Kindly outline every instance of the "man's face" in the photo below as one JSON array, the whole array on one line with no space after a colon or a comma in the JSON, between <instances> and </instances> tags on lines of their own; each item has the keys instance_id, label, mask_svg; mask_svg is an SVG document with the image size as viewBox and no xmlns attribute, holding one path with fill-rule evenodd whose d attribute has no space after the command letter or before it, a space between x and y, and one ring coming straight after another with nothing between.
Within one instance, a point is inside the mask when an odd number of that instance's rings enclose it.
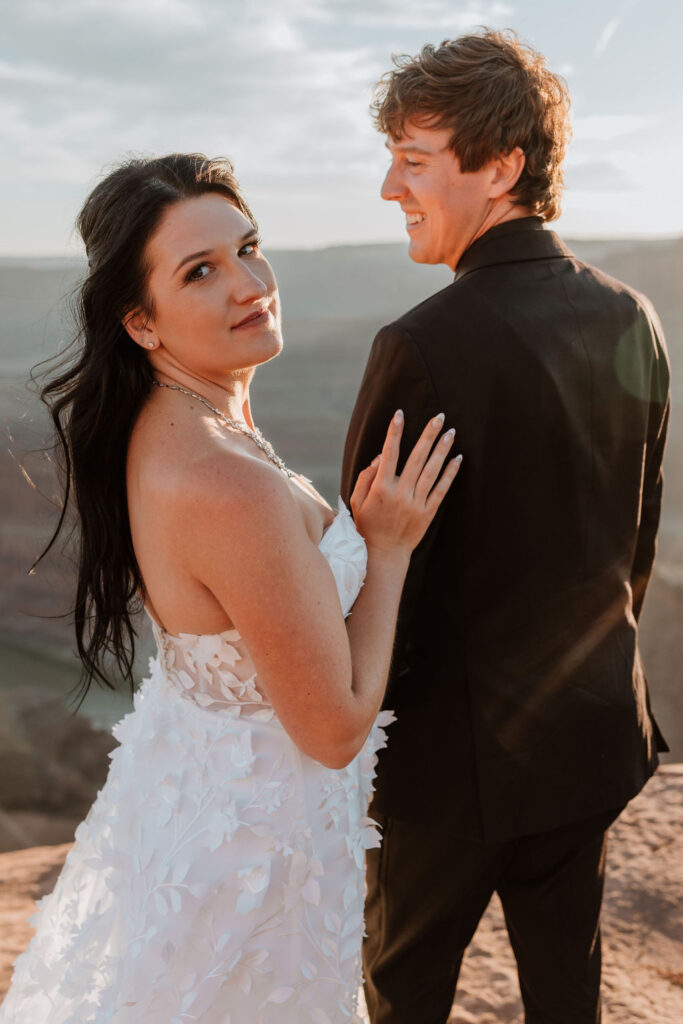
<instances>
[{"instance_id":1,"label":"man's face","mask_svg":"<svg viewBox=\"0 0 683 1024\"><path fill-rule=\"evenodd\" d=\"M447 147L452 134L449 129L421 127L407 120L402 138L386 142L392 161L382 187L382 198L399 203L406 216L406 228L410 237L409 255L415 262L431 264L445 263L454 270L463 253L480 233L492 206L490 192L492 177L492 164L487 164L477 172L461 173L458 157Z\"/></svg>"}]
</instances>

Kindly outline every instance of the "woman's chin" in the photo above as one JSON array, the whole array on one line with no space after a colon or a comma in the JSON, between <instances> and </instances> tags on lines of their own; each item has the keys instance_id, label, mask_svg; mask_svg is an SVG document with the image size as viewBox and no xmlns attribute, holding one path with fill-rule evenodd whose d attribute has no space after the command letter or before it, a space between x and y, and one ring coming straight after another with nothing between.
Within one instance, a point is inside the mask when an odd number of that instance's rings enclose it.
<instances>
[{"instance_id":1,"label":"woman's chin","mask_svg":"<svg viewBox=\"0 0 683 1024\"><path fill-rule=\"evenodd\" d=\"M255 370L258 366L266 363L277 357L283 349L283 340L281 335L270 335L270 336L260 339L258 344L254 344L251 348L247 356L248 360L243 367L244 370Z\"/></svg>"},{"instance_id":2,"label":"woman's chin","mask_svg":"<svg viewBox=\"0 0 683 1024\"><path fill-rule=\"evenodd\" d=\"M267 349L268 353L262 361L266 362L274 358L281 353L283 346L283 339L280 332L273 332L268 339L268 344L264 347Z\"/></svg>"}]
</instances>

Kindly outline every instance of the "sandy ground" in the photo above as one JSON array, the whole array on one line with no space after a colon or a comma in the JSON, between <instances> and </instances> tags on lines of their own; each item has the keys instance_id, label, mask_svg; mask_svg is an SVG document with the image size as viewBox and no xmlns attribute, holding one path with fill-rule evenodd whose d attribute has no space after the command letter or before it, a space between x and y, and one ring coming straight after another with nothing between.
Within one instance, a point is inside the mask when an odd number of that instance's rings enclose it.
<instances>
[{"instance_id":1,"label":"sandy ground","mask_svg":"<svg viewBox=\"0 0 683 1024\"><path fill-rule=\"evenodd\" d=\"M683 1017L683 764L665 765L631 804L611 830L603 925L603 943L605 1024L681 1024ZM523 1017L514 964L498 899L493 899L464 961L456 1002L449 1024L522 1024ZM26 919L34 910L34 900L52 888L70 845L66 844L0 854L0 995L4 995L11 976L11 962L27 943L31 934Z\"/></svg>"}]
</instances>

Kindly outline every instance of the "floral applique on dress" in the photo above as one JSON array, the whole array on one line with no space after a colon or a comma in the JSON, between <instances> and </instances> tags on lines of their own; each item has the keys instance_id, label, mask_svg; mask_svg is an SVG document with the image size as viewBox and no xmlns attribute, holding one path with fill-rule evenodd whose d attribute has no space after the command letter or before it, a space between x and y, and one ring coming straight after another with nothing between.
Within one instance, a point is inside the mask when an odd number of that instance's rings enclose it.
<instances>
[{"instance_id":1,"label":"floral applique on dress","mask_svg":"<svg viewBox=\"0 0 683 1024\"><path fill-rule=\"evenodd\" d=\"M365 849L379 844L379 835L367 812L377 757L391 713L382 711L360 754L343 770L328 769L303 754L291 741L264 695L244 644L236 630L216 635L174 637L155 627L158 651L135 698L134 709L113 728L120 745L112 752L109 776L76 837L54 891L40 901L32 922L38 928L27 951L17 959L12 986L0 1010L0 1024L290 1024L359 1024L358 995L361 982ZM340 498L339 513L319 544L334 573L343 613L348 614L364 581L367 556L365 546Z\"/></svg>"}]
</instances>

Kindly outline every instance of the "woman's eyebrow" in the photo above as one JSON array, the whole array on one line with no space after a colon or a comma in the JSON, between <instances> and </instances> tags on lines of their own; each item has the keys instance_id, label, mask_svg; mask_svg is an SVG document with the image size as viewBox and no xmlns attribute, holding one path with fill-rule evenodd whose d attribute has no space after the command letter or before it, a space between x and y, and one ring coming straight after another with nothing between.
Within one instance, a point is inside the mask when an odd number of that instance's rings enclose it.
<instances>
[{"instance_id":1,"label":"woman's eyebrow","mask_svg":"<svg viewBox=\"0 0 683 1024\"><path fill-rule=\"evenodd\" d=\"M210 249L207 249L189 254L183 258L173 272L174 276L187 263L195 259L206 256L211 255L214 250ZM239 242L243 244L249 239L255 236L257 233L256 229L252 227L240 237Z\"/></svg>"},{"instance_id":2,"label":"woman's eyebrow","mask_svg":"<svg viewBox=\"0 0 683 1024\"><path fill-rule=\"evenodd\" d=\"M199 252L192 253L184 257L175 269L174 271L174 275L187 263L191 261L200 257L206 256L211 254L213 250L209 249L198 251Z\"/></svg>"}]
</instances>

